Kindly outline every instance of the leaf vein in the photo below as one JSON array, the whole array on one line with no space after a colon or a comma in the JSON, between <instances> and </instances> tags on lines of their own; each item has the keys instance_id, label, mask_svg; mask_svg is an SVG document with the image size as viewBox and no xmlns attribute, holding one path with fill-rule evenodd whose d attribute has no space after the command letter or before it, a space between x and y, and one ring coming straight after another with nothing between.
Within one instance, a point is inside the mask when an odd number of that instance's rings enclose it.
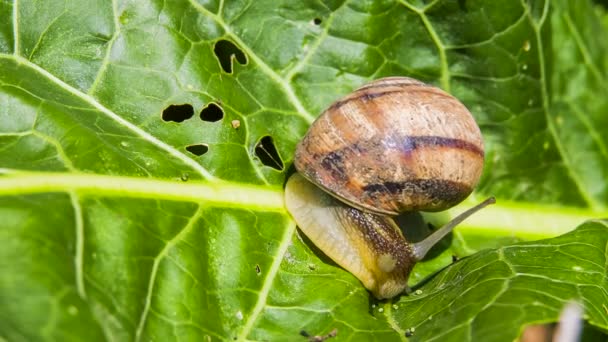
<instances>
[{"instance_id":1,"label":"leaf vein","mask_svg":"<svg viewBox=\"0 0 608 342\"><path fill-rule=\"evenodd\" d=\"M189 233L195 225L199 218L201 218L203 213L202 207L199 205L197 210L181 231L180 231L171 239L154 259L153 266L150 273L150 277L148 283L148 289L145 298L145 304L140 317L138 327L137 327L135 340L140 342L149 311L150 313L152 299L156 278L160 263L167 255L169 251Z\"/></svg>"},{"instance_id":2,"label":"leaf vein","mask_svg":"<svg viewBox=\"0 0 608 342\"><path fill-rule=\"evenodd\" d=\"M94 94L101 79L105 73L109 64L109 61L113 46L115 41L118 37L120 33L120 28L119 23L117 18L116 7L116 0L112 0L112 7L113 11L112 15L114 24L114 32L111 38L108 42L105 55L97 73L94 79L93 83L87 92L87 94L92 95Z\"/></svg>"},{"instance_id":3,"label":"leaf vein","mask_svg":"<svg viewBox=\"0 0 608 342\"><path fill-rule=\"evenodd\" d=\"M441 74L440 79L441 86L446 92L450 93L450 74L448 62L446 52L446 48L435 29L433 28L432 24L427 16L424 11L417 8L408 3L404 0L399 0L405 7L409 9L418 14L424 25L431 39L437 47L440 61L440 70Z\"/></svg>"},{"instance_id":4,"label":"leaf vein","mask_svg":"<svg viewBox=\"0 0 608 342\"><path fill-rule=\"evenodd\" d=\"M40 45L45 36L53 25L65 14L68 12L64 8L64 11L53 19L45 28L40 34L38 38L27 59L31 61L32 60Z\"/></svg>"},{"instance_id":5,"label":"leaf vein","mask_svg":"<svg viewBox=\"0 0 608 342\"><path fill-rule=\"evenodd\" d=\"M315 117L307 111L298 98L290 84L284 81L269 65L256 55L254 51L237 35L233 32L229 26L224 22L222 18L211 12L201 5L193 0L189 0L190 4L197 9L216 21L241 49L245 51L248 57L252 59L261 70L264 73L275 82L282 87L290 101L295 106L296 110L307 122L311 123Z\"/></svg>"},{"instance_id":6,"label":"leaf vein","mask_svg":"<svg viewBox=\"0 0 608 342\"><path fill-rule=\"evenodd\" d=\"M169 145L132 123L123 118L104 106L91 96L82 92L61 80L38 65L22 57L2 54L0 54L0 59L12 59L31 68L54 83L62 89L76 96L90 104L91 106L115 121L121 124L148 142L165 151L175 158L187 165L200 174L209 181L216 180L215 177L194 160L188 157L173 147Z\"/></svg>"},{"instance_id":7,"label":"leaf vein","mask_svg":"<svg viewBox=\"0 0 608 342\"><path fill-rule=\"evenodd\" d=\"M290 82L295 74L301 70L304 66L317 51L321 44L327 37L331 26L335 17L335 13L346 4L349 2L345 0L335 11L330 13L324 25L322 32L310 47L303 58L300 58L298 62L292 69L287 72L283 78L285 82Z\"/></svg>"},{"instance_id":8,"label":"leaf vein","mask_svg":"<svg viewBox=\"0 0 608 342\"><path fill-rule=\"evenodd\" d=\"M285 229L272 264L265 278L256 303L252 311L247 319L243 328L238 335L237 341L244 341L251 331L255 322L267 303L267 299L272 287L273 282L279 271L280 266L289 246L296 227L295 222L289 221Z\"/></svg>"},{"instance_id":9,"label":"leaf vein","mask_svg":"<svg viewBox=\"0 0 608 342\"><path fill-rule=\"evenodd\" d=\"M19 56L19 51L20 47L19 42L19 24L18 26L19 20L19 0L14 0L13 3L13 9L12 14L13 18L13 29L14 49L13 53L15 56Z\"/></svg>"},{"instance_id":10,"label":"leaf vein","mask_svg":"<svg viewBox=\"0 0 608 342\"><path fill-rule=\"evenodd\" d=\"M70 192L70 198L74 210L75 224L75 235L76 239L75 244L75 254L74 259L75 277L77 292L82 299L86 299L87 297L85 286L84 273L84 246L85 246L83 214L79 199L75 192Z\"/></svg>"},{"instance_id":11,"label":"leaf vein","mask_svg":"<svg viewBox=\"0 0 608 342\"><path fill-rule=\"evenodd\" d=\"M587 192L583 190L583 180L579 178L577 174L573 172L572 162L568 157L566 152L560 140L549 111L550 102L547 85L547 73L541 34L540 33L540 28L548 11L549 1L544 2L543 16L538 24L534 22L534 19L528 10L528 18L534 30L536 42L538 47L538 55L540 75L541 92L542 102L542 108L545 115L545 119L550 133L553 138L554 143L566 167L567 173L577 189L582 198L588 205L594 209L602 208Z\"/></svg>"}]
</instances>

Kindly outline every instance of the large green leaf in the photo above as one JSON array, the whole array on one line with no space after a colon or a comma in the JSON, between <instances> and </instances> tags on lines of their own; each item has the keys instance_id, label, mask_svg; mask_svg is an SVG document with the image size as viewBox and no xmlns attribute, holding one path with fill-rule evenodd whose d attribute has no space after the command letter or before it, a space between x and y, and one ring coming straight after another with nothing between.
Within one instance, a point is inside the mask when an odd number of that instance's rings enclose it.
<instances>
[{"instance_id":1,"label":"large green leaf","mask_svg":"<svg viewBox=\"0 0 608 342\"><path fill-rule=\"evenodd\" d=\"M480 1L423 0L347 1L14 1L0 1L0 312L0 337L12 341L59 340L302 340L301 331L320 336L336 329L336 340L404 340L408 328L414 340L455 340L512 341L527 324L556 321L563 305L572 299L582 303L589 326L608 333L607 222L590 218L608 217L608 80L608 51L606 14L586 0ZM282 205L282 185L291 168L294 146L323 107L366 81L386 75L407 75L438 85L463 100L478 120L486 141L487 161L483 179L470 201L443 214L425 217L437 224L486 195L496 195L499 203L472 218L414 270L410 283L419 292L377 303L353 276L336 266L301 236ZM515 242L565 234L560 237L533 242ZM466 258L452 264L452 255Z\"/></svg>"}]
</instances>

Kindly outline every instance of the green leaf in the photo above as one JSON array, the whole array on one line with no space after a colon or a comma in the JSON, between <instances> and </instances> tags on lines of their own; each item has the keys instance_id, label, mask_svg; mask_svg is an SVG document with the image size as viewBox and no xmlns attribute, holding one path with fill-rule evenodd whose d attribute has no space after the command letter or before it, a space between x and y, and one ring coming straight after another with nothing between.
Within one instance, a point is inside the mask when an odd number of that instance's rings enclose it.
<instances>
[{"instance_id":1,"label":"green leaf","mask_svg":"<svg viewBox=\"0 0 608 342\"><path fill-rule=\"evenodd\" d=\"M608 224L605 220L585 223L574 231L556 238L512 245L492 250L485 250L461 261L434 277L420 289L421 294L401 298L397 309L392 311L395 320L402 328L415 327L415 340L425 341L436 340L471 340L498 341L515 340L520 332L516 328L532 323L556 322L561 310L570 300L583 304L588 322L608 332L608 281L606 275L606 254L608 239Z\"/></svg>"},{"instance_id":2,"label":"green leaf","mask_svg":"<svg viewBox=\"0 0 608 342\"><path fill-rule=\"evenodd\" d=\"M582 304L589 328L608 333L607 223L593 218L608 217L608 143L604 127L608 127L608 49L606 15L588 0L477 1L422 0L282 1L27 1L0 1L0 90L0 339L15 341L58 340L305 340L300 334L325 335L336 332L335 340L404 340L408 328L413 340L455 340L512 341L530 324L556 321L564 304L573 299ZM409 283L420 292L377 303L355 278L324 257L297 229L283 206L282 187L293 161L293 150L311 122L330 103L366 81L388 75L408 75L439 86L461 99L471 110L482 128L487 150L486 167L478 189L467 202L444 213L424 216L436 226L487 195L496 195L499 203L471 218L414 270ZM554 237L532 243L519 241Z\"/></svg>"}]
</instances>

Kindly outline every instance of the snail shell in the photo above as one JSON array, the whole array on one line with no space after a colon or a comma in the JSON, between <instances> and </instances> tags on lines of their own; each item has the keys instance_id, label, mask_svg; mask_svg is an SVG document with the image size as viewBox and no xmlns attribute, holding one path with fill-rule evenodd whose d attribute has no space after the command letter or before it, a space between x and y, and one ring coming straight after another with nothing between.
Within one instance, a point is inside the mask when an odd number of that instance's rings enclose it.
<instances>
[{"instance_id":1,"label":"snail shell","mask_svg":"<svg viewBox=\"0 0 608 342\"><path fill-rule=\"evenodd\" d=\"M340 200L358 208L388 215L395 215L407 211L437 211L446 209L460 202L470 194L480 178L483 166L484 154L481 132L474 119L465 106L455 98L440 89L407 77L390 77L377 80L359 88L352 93L330 105L311 126L307 134L297 146L295 157L295 168L306 178Z\"/></svg>"},{"instance_id":2,"label":"snail shell","mask_svg":"<svg viewBox=\"0 0 608 342\"><path fill-rule=\"evenodd\" d=\"M409 243L391 217L406 211L436 211L446 209L460 202L470 194L478 181L482 172L484 153L481 133L471 114L457 99L437 88L407 77L389 77L369 83L330 105L311 126L307 134L297 146L294 163L300 174L293 174L286 184L285 195L286 207L300 228L315 245L338 264L353 274L378 298L389 298L397 295L407 288L407 279L415 263L423 258L430 249L434 245L464 219L495 200L491 198L460 215L421 242Z\"/></svg>"}]
</instances>

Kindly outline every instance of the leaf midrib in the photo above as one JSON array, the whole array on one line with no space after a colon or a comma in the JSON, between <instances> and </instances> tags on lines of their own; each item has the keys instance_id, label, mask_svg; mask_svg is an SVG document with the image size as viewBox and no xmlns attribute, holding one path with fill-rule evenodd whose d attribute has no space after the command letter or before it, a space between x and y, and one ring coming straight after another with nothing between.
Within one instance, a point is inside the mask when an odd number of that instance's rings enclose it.
<instances>
[{"instance_id":1,"label":"leaf midrib","mask_svg":"<svg viewBox=\"0 0 608 342\"><path fill-rule=\"evenodd\" d=\"M287 213L283 201L283 189L277 186L257 185L223 181L188 181L108 175L62 172L37 172L0 169L0 196L5 196L55 192L102 197L122 197L202 203L212 206L272 212ZM499 198L495 204L486 208L470 218L458 227L457 231L464 234L518 237L527 240L552 237L568 232L585 220L608 217L608 210L600 211L589 208L581 208L549 205L545 204L507 201ZM436 214L424 214L428 219L435 215L441 216L438 221L445 221L447 217L453 217L478 202L477 196L471 196L468 200L444 212Z\"/></svg>"},{"instance_id":2,"label":"leaf midrib","mask_svg":"<svg viewBox=\"0 0 608 342\"><path fill-rule=\"evenodd\" d=\"M0 195L19 195L55 192L74 192L80 195L107 196L156 199L176 201L201 202L216 206L259 210L263 211L284 212L283 191L280 187L259 186L242 183L219 181L210 182L192 181L187 182L159 179L79 173L53 172L35 172L0 169L0 174L4 174L0 179Z\"/></svg>"}]
</instances>

